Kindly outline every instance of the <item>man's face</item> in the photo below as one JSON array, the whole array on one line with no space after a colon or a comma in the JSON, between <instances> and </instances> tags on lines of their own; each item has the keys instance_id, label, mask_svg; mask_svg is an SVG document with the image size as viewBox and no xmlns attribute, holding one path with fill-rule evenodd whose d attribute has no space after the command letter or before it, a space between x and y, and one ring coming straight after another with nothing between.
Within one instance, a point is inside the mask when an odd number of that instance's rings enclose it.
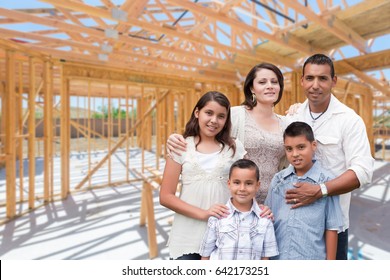
<instances>
[{"instance_id":1,"label":"man's face","mask_svg":"<svg viewBox=\"0 0 390 280\"><path fill-rule=\"evenodd\" d=\"M311 110L318 113L325 111L330 101L331 91L332 87L336 85L337 79L336 75L332 80L331 74L331 70L330 66L326 64L322 65L312 64L306 64L304 71L304 75L301 79L301 84L305 93L306 97L308 98Z\"/></svg>"}]
</instances>

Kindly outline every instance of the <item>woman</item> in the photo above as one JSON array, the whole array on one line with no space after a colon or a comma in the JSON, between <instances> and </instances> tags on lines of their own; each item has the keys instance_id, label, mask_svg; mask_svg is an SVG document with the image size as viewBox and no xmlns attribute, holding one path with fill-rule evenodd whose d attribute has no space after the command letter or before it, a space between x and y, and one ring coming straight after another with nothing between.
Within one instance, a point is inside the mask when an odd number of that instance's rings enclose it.
<instances>
[{"instance_id":1,"label":"woman","mask_svg":"<svg viewBox=\"0 0 390 280\"><path fill-rule=\"evenodd\" d=\"M284 157L283 134L284 128L282 116L278 115L274 112L273 107L281 100L284 86L284 78L279 68L272 64L268 63L262 63L253 67L249 72L244 83L244 89L245 99L241 106L236 106L231 108L232 120L232 136L238 139L242 142L247 153L247 157L256 163L260 171L260 179L261 185L259 190L256 195L256 199L258 203L263 204L265 200L272 178L277 171L281 161Z\"/></svg>"}]
</instances>

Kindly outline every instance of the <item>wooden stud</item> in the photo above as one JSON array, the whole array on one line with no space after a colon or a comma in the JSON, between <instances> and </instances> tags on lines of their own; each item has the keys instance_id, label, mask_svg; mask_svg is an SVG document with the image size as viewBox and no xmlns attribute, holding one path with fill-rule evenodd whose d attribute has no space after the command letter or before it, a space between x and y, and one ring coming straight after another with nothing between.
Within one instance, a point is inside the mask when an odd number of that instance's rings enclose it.
<instances>
[{"instance_id":1,"label":"wooden stud","mask_svg":"<svg viewBox=\"0 0 390 280\"><path fill-rule=\"evenodd\" d=\"M88 132L87 136L88 144L87 142L88 164L88 170L91 170L91 133L89 133L91 130L91 88L91 81L88 81L88 91L87 102L88 106L87 111L88 109L87 128ZM89 180L88 185L91 186L91 180L92 178L90 176Z\"/></svg>"},{"instance_id":2,"label":"wooden stud","mask_svg":"<svg viewBox=\"0 0 390 280\"><path fill-rule=\"evenodd\" d=\"M44 108L44 201L48 203L51 199L52 191L52 163L53 165L52 158L52 120L53 112L52 108L53 102L53 97L51 89L51 65L49 61L44 61L44 89L44 101L45 99Z\"/></svg>"},{"instance_id":3,"label":"wooden stud","mask_svg":"<svg viewBox=\"0 0 390 280\"><path fill-rule=\"evenodd\" d=\"M16 105L18 114L16 115L17 121L17 134L18 138L16 140L17 157L19 165L19 200L24 202L24 163L23 146L25 137L23 135L23 74L22 61L18 61L18 92L16 96Z\"/></svg>"},{"instance_id":4,"label":"wooden stud","mask_svg":"<svg viewBox=\"0 0 390 280\"><path fill-rule=\"evenodd\" d=\"M64 199L67 197L70 191L70 155L70 97L68 93L69 91L69 81L63 77L63 75L60 75L61 83L61 93L60 91L61 99L61 126L60 130L61 144L61 198ZM60 69L60 73L62 74L63 68L61 64Z\"/></svg>"},{"instance_id":5,"label":"wooden stud","mask_svg":"<svg viewBox=\"0 0 390 280\"><path fill-rule=\"evenodd\" d=\"M35 132L36 128L35 123L35 89L36 85L35 72L34 60L31 56L29 59L29 91L28 108L29 112L28 121L28 129L29 133L28 142L29 176L29 184L28 201L29 209L33 209L35 205L35 175L36 171L35 167Z\"/></svg>"},{"instance_id":6,"label":"wooden stud","mask_svg":"<svg viewBox=\"0 0 390 280\"><path fill-rule=\"evenodd\" d=\"M126 139L126 137L122 137L109 152L83 179L75 188L75 189L79 189L80 188L88 181L89 177L93 175L108 159L111 154L115 152L124 142ZM166 92L160 96L156 103L149 108L144 114L142 118L137 121L130 131L130 134L134 132L140 125L145 118L152 113L153 109L168 95L169 91Z\"/></svg>"},{"instance_id":7,"label":"wooden stud","mask_svg":"<svg viewBox=\"0 0 390 280\"><path fill-rule=\"evenodd\" d=\"M107 127L108 135L107 137L109 141L108 142L108 151L111 151L111 147L112 131L112 121L111 94L111 84L108 84L108 119L107 121L108 125ZM111 182L111 157L113 153L108 153L108 183L110 186Z\"/></svg>"},{"instance_id":8,"label":"wooden stud","mask_svg":"<svg viewBox=\"0 0 390 280\"><path fill-rule=\"evenodd\" d=\"M7 120L7 124L5 130L5 150L7 159L6 160L6 195L7 205L6 214L7 218L13 218L16 214L16 194L15 196L16 188L15 190L16 182L16 167L15 138L16 126L15 128L16 120L16 112L15 107L16 103L15 82L15 52L7 50L6 53L6 90L4 98L5 108L4 114Z\"/></svg>"}]
</instances>

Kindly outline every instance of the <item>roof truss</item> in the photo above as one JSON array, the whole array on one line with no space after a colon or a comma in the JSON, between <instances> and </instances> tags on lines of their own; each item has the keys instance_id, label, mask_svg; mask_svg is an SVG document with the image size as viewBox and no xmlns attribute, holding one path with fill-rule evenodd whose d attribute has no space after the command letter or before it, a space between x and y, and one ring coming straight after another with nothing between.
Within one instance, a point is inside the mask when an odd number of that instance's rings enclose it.
<instances>
[{"instance_id":1,"label":"roof truss","mask_svg":"<svg viewBox=\"0 0 390 280\"><path fill-rule=\"evenodd\" d=\"M305 57L316 52L322 52L332 55L344 55L342 47L350 46L360 55L356 58L337 62L340 75L350 74L390 97L388 82L372 77L367 71L389 68L388 52L378 52L378 56L371 52L371 46L376 37L390 33L390 23L388 19L390 12L390 2L385 0L371 0L349 7L346 0L339 6L332 6L333 1L321 0L312 1L262 0L124 0L121 5L116 6L112 0L100 0L95 7L81 0L40 0L52 8L11 10L0 7L0 31L3 38L21 43L34 50L46 53L65 60L82 61L157 73L161 71L182 77L228 81L238 80L237 76L243 76L256 62L265 61L275 63L287 71L299 67ZM26 23L40 28L24 31L16 30L12 25ZM383 55L385 59L371 59Z\"/></svg>"}]
</instances>

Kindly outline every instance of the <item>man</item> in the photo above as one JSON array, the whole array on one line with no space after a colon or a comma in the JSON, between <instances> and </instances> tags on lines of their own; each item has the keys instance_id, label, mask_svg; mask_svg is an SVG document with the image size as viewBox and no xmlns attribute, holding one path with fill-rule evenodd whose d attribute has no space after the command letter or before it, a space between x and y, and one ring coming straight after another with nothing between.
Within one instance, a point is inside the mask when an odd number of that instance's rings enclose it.
<instances>
[{"instance_id":1,"label":"man","mask_svg":"<svg viewBox=\"0 0 390 280\"><path fill-rule=\"evenodd\" d=\"M344 225L343 231L338 234L338 243L336 259L346 260L348 248L349 211L351 196L351 191L371 181L374 161L371 154L365 126L363 120L350 108L340 102L330 91L336 85L337 81L332 60L324 54L315 54L307 59L303 66L303 73L301 79L301 83L307 99L293 116L289 116L289 121L304 121L312 126L318 145L316 157L326 168L333 172L336 178L320 185L315 185L308 183L297 183L295 189L287 190L286 195L287 203L295 204L291 208L297 208L312 203L322 197L329 195L340 195L340 204L343 214Z\"/></svg>"}]
</instances>

